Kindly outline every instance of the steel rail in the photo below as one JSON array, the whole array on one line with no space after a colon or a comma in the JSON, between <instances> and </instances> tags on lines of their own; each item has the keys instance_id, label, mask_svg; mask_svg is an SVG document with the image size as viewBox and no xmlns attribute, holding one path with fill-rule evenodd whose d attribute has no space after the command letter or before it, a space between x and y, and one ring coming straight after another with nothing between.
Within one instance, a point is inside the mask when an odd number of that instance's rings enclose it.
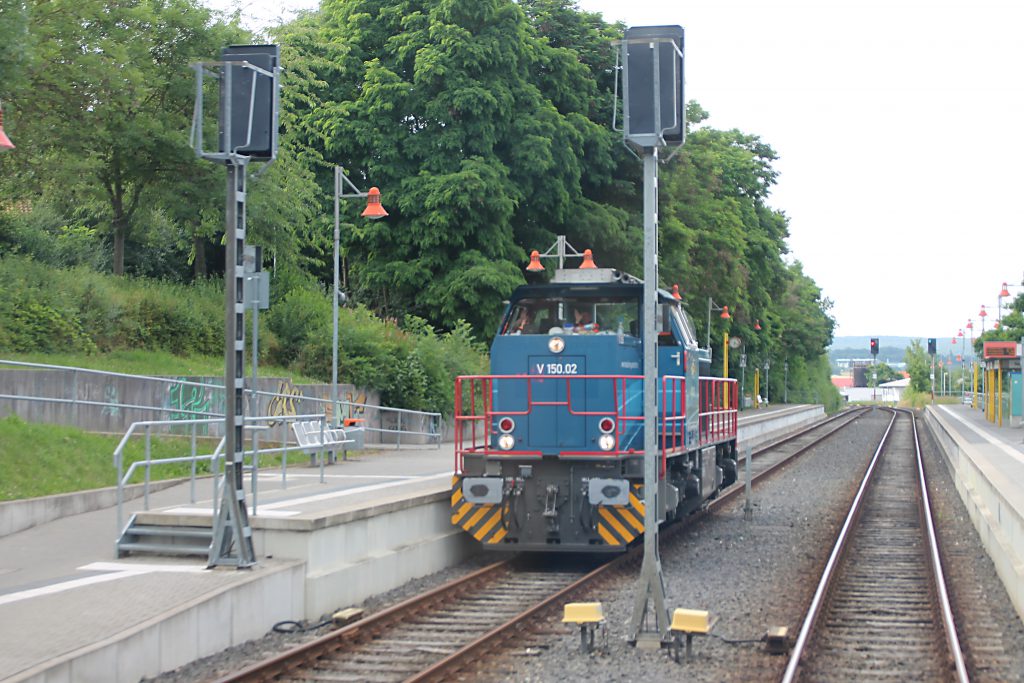
<instances>
[{"instance_id":1,"label":"steel rail","mask_svg":"<svg viewBox=\"0 0 1024 683\"><path fill-rule=\"evenodd\" d=\"M579 579L528 609L504 624L498 626L416 675L406 679L405 683L423 683L427 681L446 680L448 675L462 667L462 662L474 660L478 661L477 655L487 647L512 635L516 628L547 609L554 607L555 603L617 568L621 567L626 562L640 559L638 551L643 546L637 546L626 555L596 568Z\"/></svg>"},{"instance_id":2,"label":"steel rail","mask_svg":"<svg viewBox=\"0 0 1024 683\"><path fill-rule=\"evenodd\" d=\"M930 561L946 637L957 670L958 682L967 683L968 679L944 582L931 513L917 432L916 420L911 412L903 409L891 409L893 415L878 445L862 480L815 591L782 678L782 683L793 683L796 679L801 661L805 654L810 636L819 618L839 564L844 555L856 524L861 515L865 496L899 413L910 415L914 439L918 476L922 492L922 512L928 532Z\"/></svg>"},{"instance_id":3,"label":"steel rail","mask_svg":"<svg viewBox=\"0 0 1024 683\"><path fill-rule=\"evenodd\" d=\"M841 554L845 547L856 519L860 513L860 505L879 459L896 419L896 413L894 413L877 447L856 494L825 568L800 631L782 680L786 683L791 683L795 680L796 670L805 648L811 631L819 615L825 596Z\"/></svg>"},{"instance_id":4,"label":"steel rail","mask_svg":"<svg viewBox=\"0 0 1024 683\"><path fill-rule=\"evenodd\" d=\"M490 580L499 573L510 568L511 558L484 567L471 573L389 607L377 613L280 654L219 679L216 683L231 683L239 681L267 681L340 648L348 641L356 640L379 629L386 629L393 623L407 619L410 613L430 608L433 604L446 598L453 590L462 589Z\"/></svg>"},{"instance_id":5,"label":"steel rail","mask_svg":"<svg viewBox=\"0 0 1024 683\"><path fill-rule=\"evenodd\" d=\"M267 681L288 673L343 647L348 643L371 638L377 633L409 618L410 614L428 609L455 592L462 592L469 586L490 580L503 570L508 570L514 557L488 566L388 608L380 612L220 679L216 683L232 683L240 681ZM598 567L534 605L504 624L497 626L421 672L407 679L407 683L413 681L445 680L452 672L464 668L465 662L480 661L480 652L490 652L489 647L512 634L521 626L574 592L638 563L642 557L643 545L635 545L625 553ZM850 418L817 438L811 443L784 457L781 462L753 476L751 481L758 482L770 475L781 464L790 461L852 422L864 411L857 410L844 412L789 435L758 450L754 454L762 454L790 441L843 418ZM743 486L734 486L707 506L705 514L718 507L743 490ZM665 539L671 538L687 527L683 524L673 524L666 530Z\"/></svg>"},{"instance_id":6,"label":"steel rail","mask_svg":"<svg viewBox=\"0 0 1024 683\"><path fill-rule=\"evenodd\" d=\"M928 540L928 550L931 561L933 575L946 637L954 662L958 681L966 683L969 678L953 615L937 540L931 507L917 427L916 416L910 412L912 423L919 482L922 494L922 509Z\"/></svg>"}]
</instances>

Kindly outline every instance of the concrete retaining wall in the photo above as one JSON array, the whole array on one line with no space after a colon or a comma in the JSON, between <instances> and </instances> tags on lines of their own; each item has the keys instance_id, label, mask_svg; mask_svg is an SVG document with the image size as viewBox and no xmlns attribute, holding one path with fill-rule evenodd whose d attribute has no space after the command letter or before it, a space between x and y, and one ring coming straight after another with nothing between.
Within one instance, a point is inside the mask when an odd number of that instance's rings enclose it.
<instances>
[{"instance_id":1,"label":"concrete retaining wall","mask_svg":"<svg viewBox=\"0 0 1024 683\"><path fill-rule=\"evenodd\" d=\"M0 369L0 394L27 398L0 398L0 417L13 413L28 422L73 425L88 431L123 434L133 422L145 420L180 420L199 419L224 413L224 394L221 388L196 386L188 383L223 385L223 377L170 377L165 380L131 376L107 375L75 370L14 370ZM327 384L296 385L289 379L262 377L257 379L258 391L277 394L273 396L259 396L259 415L279 416L318 414L330 409L331 386ZM381 404L378 392L359 389L349 384L340 384L338 388L339 399L365 405L353 408L350 417L363 418L376 428L383 418L375 408ZM222 425L214 425L200 427L199 435L222 436ZM59 399L60 403L36 399Z\"/></svg>"},{"instance_id":2,"label":"concrete retaining wall","mask_svg":"<svg viewBox=\"0 0 1024 683\"><path fill-rule=\"evenodd\" d=\"M754 448L776 439L783 434L797 429L825 416L823 405L801 405L774 411L750 420L740 425L738 437L738 447L741 455L745 455L747 447ZM747 411L744 416L751 415Z\"/></svg>"},{"instance_id":3,"label":"concrete retaining wall","mask_svg":"<svg viewBox=\"0 0 1024 683\"><path fill-rule=\"evenodd\" d=\"M450 491L446 488L439 492L395 500L300 524L295 520L257 520L254 530L254 546L259 556L302 558L306 564L304 613L306 619L315 620L324 614L342 607L359 604L366 599L400 586L413 579L439 571L462 561L479 550L469 536L450 524Z\"/></svg>"},{"instance_id":4,"label":"concrete retaining wall","mask_svg":"<svg viewBox=\"0 0 1024 683\"><path fill-rule=\"evenodd\" d=\"M0 537L28 529L34 526L67 516L98 510L115 506L117 502L117 487L108 488L91 490L19 500L0 502ZM144 484L136 484L124 488L125 501L144 496ZM182 480L166 480L150 483L150 492L154 493L177 484Z\"/></svg>"},{"instance_id":5,"label":"concrete retaining wall","mask_svg":"<svg viewBox=\"0 0 1024 683\"><path fill-rule=\"evenodd\" d=\"M925 420L943 451L958 492L976 529L1019 616L1024 620L1024 564L1020 552L1024 545L1024 516L1000 493L999 484L1019 487L1019 483L1005 481L1005 474L976 461L971 457L969 445L953 430L947 427L947 420L930 406L925 409Z\"/></svg>"}]
</instances>

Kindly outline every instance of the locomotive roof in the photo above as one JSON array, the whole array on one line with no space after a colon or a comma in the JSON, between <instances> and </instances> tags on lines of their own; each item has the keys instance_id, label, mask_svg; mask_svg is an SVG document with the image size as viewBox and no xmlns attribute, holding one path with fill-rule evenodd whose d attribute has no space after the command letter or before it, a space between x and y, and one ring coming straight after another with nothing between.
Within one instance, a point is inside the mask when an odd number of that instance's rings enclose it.
<instances>
[{"instance_id":1,"label":"locomotive roof","mask_svg":"<svg viewBox=\"0 0 1024 683\"><path fill-rule=\"evenodd\" d=\"M638 283L613 282L609 283L578 283L553 282L549 283L521 285L512 293L511 301L516 301L528 298L551 298L567 296L633 296L640 298L643 292L643 285ZM659 303L668 303L677 302L669 291L659 288L658 293Z\"/></svg>"}]
</instances>

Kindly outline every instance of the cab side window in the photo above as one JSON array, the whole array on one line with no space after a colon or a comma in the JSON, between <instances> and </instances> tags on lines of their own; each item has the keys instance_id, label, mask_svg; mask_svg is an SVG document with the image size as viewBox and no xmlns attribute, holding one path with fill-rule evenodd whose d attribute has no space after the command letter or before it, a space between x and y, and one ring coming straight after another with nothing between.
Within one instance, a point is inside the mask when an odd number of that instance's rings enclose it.
<instances>
[{"instance_id":1,"label":"cab side window","mask_svg":"<svg viewBox=\"0 0 1024 683\"><path fill-rule=\"evenodd\" d=\"M673 327L673 313L675 306L671 304L663 304L659 306L658 333L658 346L678 346L682 343Z\"/></svg>"}]
</instances>

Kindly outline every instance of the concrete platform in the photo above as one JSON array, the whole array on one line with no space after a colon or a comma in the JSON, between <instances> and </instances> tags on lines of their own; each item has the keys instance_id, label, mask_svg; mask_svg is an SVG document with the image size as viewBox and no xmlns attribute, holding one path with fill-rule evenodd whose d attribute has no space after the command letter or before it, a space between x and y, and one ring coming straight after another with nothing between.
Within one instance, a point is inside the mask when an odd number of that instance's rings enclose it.
<instances>
[{"instance_id":1,"label":"concrete platform","mask_svg":"<svg viewBox=\"0 0 1024 683\"><path fill-rule=\"evenodd\" d=\"M38 524L0 538L0 681L76 682L81 681L136 681L264 634L279 620L316 618L457 562L478 549L470 537L450 525L448 501L454 455L451 443L439 449L366 452L327 468L322 484L317 468L290 467L284 483L278 470L260 472L256 497L247 490L258 565L253 570L205 569L202 559L175 560L147 557L113 560L117 512L110 507ZM141 498L127 504L144 521L209 527L211 486L208 480L197 487L208 499L190 503L187 483L151 495L152 511L143 512ZM818 419L823 414L819 406L776 406L740 414L740 448Z\"/></svg>"},{"instance_id":2,"label":"concrete platform","mask_svg":"<svg viewBox=\"0 0 1024 683\"><path fill-rule=\"evenodd\" d=\"M931 427L943 449L959 493L1018 614L1024 620L1024 485L1024 431L1020 427L998 426L985 421L983 411L963 405L942 405L927 406L924 419Z\"/></svg>"}]
</instances>

